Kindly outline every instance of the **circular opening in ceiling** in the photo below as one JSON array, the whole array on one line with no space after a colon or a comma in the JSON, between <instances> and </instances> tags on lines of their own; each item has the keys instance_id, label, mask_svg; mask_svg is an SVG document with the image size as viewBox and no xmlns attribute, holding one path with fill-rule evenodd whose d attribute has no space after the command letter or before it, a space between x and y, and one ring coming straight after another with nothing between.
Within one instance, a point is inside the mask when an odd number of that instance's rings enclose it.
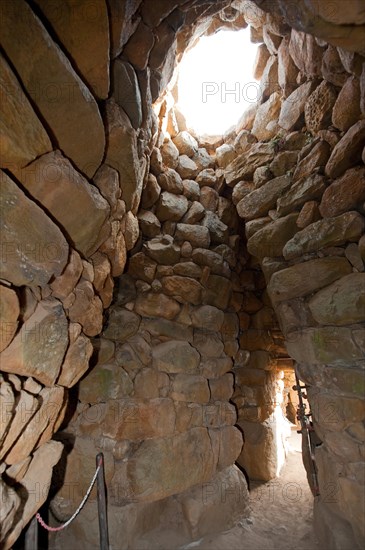
<instances>
[{"instance_id":1,"label":"circular opening in ceiling","mask_svg":"<svg viewBox=\"0 0 365 550\"><path fill-rule=\"evenodd\" d=\"M252 73L258 45L251 42L249 29L237 31L221 31L212 36L200 38L198 44L185 54L179 66L178 85L178 105L181 112L186 118L187 126L199 134L219 135L225 133L231 126L236 125L240 117L248 107L257 101L258 95L258 81L254 79Z\"/></svg>"}]
</instances>

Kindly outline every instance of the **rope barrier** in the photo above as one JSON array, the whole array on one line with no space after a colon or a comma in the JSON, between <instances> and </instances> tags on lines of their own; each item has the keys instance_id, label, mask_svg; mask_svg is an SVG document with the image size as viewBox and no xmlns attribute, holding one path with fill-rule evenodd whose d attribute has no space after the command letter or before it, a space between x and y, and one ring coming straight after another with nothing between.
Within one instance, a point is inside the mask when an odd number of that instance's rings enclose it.
<instances>
[{"instance_id":1,"label":"rope barrier","mask_svg":"<svg viewBox=\"0 0 365 550\"><path fill-rule=\"evenodd\" d=\"M48 531L52 532L56 532L61 530L65 528L72 523L72 522L80 512L84 506L92 490L97 477L102 465L102 459L100 459L99 464L96 469L95 473L92 479L89 487L84 497L79 506L73 515L63 524L58 527L52 527L46 524L39 513L36 514L36 518L42 527Z\"/></svg>"}]
</instances>

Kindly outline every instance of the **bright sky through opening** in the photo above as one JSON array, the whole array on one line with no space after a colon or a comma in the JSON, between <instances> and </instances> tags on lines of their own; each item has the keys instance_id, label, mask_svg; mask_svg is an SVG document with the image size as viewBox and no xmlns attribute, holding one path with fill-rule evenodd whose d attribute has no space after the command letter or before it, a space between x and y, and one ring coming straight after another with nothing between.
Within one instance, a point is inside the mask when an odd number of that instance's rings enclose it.
<instances>
[{"instance_id":1,"label":"bright sky through opening","mask_svg":"<svg viewBox=\"0 0 365 550\"><path fill-rule=\"evenodd\" d=\"M186 118L188 127L192 128L200 134L222 134L238 121L243 112L255 101L258 93L258 82L252 77L253 66L257 51L257 45L251 43L249 28L241 31L221 31L211 37L202 37L196 46L185 54L180 64L178 85L179 97L178 106Z\"/></svg>"}]
</instances>

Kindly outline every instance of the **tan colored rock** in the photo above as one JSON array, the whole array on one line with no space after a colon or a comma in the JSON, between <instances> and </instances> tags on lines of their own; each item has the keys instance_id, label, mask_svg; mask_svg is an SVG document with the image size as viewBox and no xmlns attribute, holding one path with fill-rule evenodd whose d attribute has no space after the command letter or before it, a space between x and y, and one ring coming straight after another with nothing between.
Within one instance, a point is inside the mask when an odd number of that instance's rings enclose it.
<instances>
[{"instance_id":1,"label":"tan colored rock","mask_svg":"<svg viewBox=\"0 0 365 550\"><path fill-rule=\"evenodd\" d=\"M16 292L10 288L0 284L0 352L4 350L11 342L17 330L18 324L18 319L20 311L19 301Z\"/></svg>"},{"instance_id":2,"label":"tan colored rock","mask_svg":"<svg viewBox=\"0 0 365 550\"><path fill-rule=\"evenodd\" d=\"M95 294L92 284L88 281L81 279L74 291L75 298L68 310L68 315L71 321L78 323L83 327L83 332L88 336L95 336L101 332L103 320L102 316L103 312L103 306L99 297L95 295Z\"/></svg>"},{"instance_id":3,"label":"tan colored rock","mask_svg":"<svg viewBox=\"0 0 365 550\"><path fill-rule=\"evenodd\" d=\"M142 191L143 179L141 171L141 167L137 152L137 142L136 133L132 126L128 117L124 110L111 100L106 103L106 118L107 144L105 162L118 171L122 194L122 198L126 204L127 210L133 210L136 205L138 206Z\"/></svg>"},{"instance_id":4,"label":"tan colored rock","mask_svg":"<svg viewBox=\"0 0 365 550\"><path fill-rule=\"evenodd\" d=\"M269 257L275 257L282 256L283 249L288 240L292 238L298 230L297 223L298 213L292 213L269 224L255 233L247 242L247 249L253 256L258 258Z\"/></svg>"},{"instance_id":5,"label":"tan colored rock","mask_svg":"<svg viewBox=\"0 0 365 550\"><path fill-rule=\"evenodd\" d=\"M143 294L139 294L135 303L135 310L139 315L151 317L162 317L166 319L174 319L180 310L180 306L177 301L160 293L145 293Z\"/></svg>"},{"instance_id":6,"label":"tan colored rock","mask_svg":"<svg viewBox=\"0 0 365 550\"><path fill-rule=\"evenodd\" d=\"M183 224L190 224L194 225L198 222L203 218L205 213L205 209L203 205L199 202L197 201L193 201L188 211L183 218L182 221Z\"/></svg>"},{"instance_id":7,"label":"tan colored rock","mask_svg":"<svg viewBox=\"0 0 365 550\"><path fill-rule=\"evenodd\" d=\"M157 217L152 212L145 210L140 210L138 214L138 219L141 230L143 235L151 239L157 236L161 231L161 225Z\"/></svg>"},{"instance_id":8,"label":"tan colored rock","mask_svg":"<svg viewBox=\"0 0 365 550\"><path fill-rule=\"evenodd\" d=\"M196 163L186 155L181 155L179 158L178 164L176 168L177 171L183 179L193 179L198 175L199 169Z\"/></svg>"},{"instance_id":9,"label":"tan colored rock","mask_svg":"<svg viewBox=\"0 0 365 550\"><path fill-rule=\"evenodd\" d=\"M251 178L258 167L268 164L274 159L274 151L271 144L261 143L257 143L252 146L248 152L239 156L226 167L224 173L227 185L232 187L240 181Z\"/></svg>"},{"instance_id":10,"label":"tan colored rock","mask_svg":"<svg viewBox=\"0 0 365 550\"><path fill-rule=\"evenodd\" d=\"M307 295L318 289L330 284L343 276L348 275L351 271L351 267L348 261L343 258L338 258L330 257L307 261L281 270L273 274L268 285L268 291L271 298L274 302L282 301Z\"/></svg>"},{"instance_id":11,"label":"tan colored rock","mask_svg":"<svg viewBox=\"0 0 365 550\"><path fill-rule=\"evenodd\" d=\"M210 275L207 280L205 285L206 289L203 293L203 303L211 305L223 310L227 308L231 295L232 291L232 287L231 283L227 278L216 275Z\"/></svg>"},{"instance_id":12,"label":"tan colored rock","mask_svg":"<svg viewBox=\"0 0 365 550\"><path fill-rule=\"evenodd\" d=\"M282 176L277 178L273 179L244 197L237 205L237 210L240 217L250 220L266 215L270 209L274 208L277 200L285 190L289 188L291 184L291 176Z\"/></svg>"},{"instance_id":13,"label":"tan colored rock","mask_svg":"<svg viewBox=\"0 0 365 550\"><path fill-rule=\"evenodd\" d=\"M193 247L204 248L208 248L210 243L210 236L208 228L203 226L193 225L181 223L178 223L176 229L175 238L178 242L187 241L191 243Z\"/></svg>"},{"instance_id":14,"label":"tan colored rock","mask_svg":"<svg viewBox=\"0 0 365 550\"><path fill-rule=\"evenodd\" d=\"M64 359L61 369L60 375L57 381L58 386L70 387L74 386L88 369L89 367L89 361L93 352L93 347L91 341L85 335L81 334L72 342L71 342Z\"/></svg>"},{"instance_id":15,"label":"tan colored rock","mask_svg":"<svg viewBox=\"0 0 365 550\"><path fill-rule=\"evenodd\" d=\"M147 68L149 56L155 42L155 38L151 29L142 20L124 48L122 53L125 55L135 68L141 71Z\"/></svg>"},{"instance_id":16,"label":"tan colored rock","mask_svg":"<svg viewBox=\"0 0 365 550\"><path fill-rule=\"evenodd\" d=\"M1 369L6 372L18 373L24 376L31 376L40 382L46 385L54 384L59 372L68 343L68 324L62 307L58 301L50 299L39 303L34 313L22 326L16 337L1 355Z\"/></svg>"},{"instance_id":17,"label":"tan colored rock","mask_svg":"<svg viewBox=\"0 0 365 550\"><path fill-rule=\"evenodd\" d=\"M213 212L213 213L217 211L218 205L219 196L216 190L210 187L206 186L205 186L201 188L200 202L204 209Z\"/></svg>"},{"instance_id":18,"label":"tan colored rock","mask_svg":"<svg viewBox=\"0 0 365 550\"><path fill-rule=\"evenodd\" d=\"M278 125L288 131L298 128L303 124L303 118L304 108L308 98L315 87L314 81L308 81L297 88L286 98L282 104Z\"/></svg>"},{"instance_id":19,"label":"tan colored rock","mask_svg":"<svg viewBox=\"0 0 365 550\"><path fill-rule=\"evenodd\" d=\"M188 209L188 201L185 196L181 195L176 195L165 191L161 193L161 194L156 210L156 215L160 221L179 221L184 215Z\"/></svg>"},{"instance_id":20,"label":"tan colored rock","mask_svg":"<svg viewBox=\"0 0 365 550\"><path fill-rule=\"evenodd\" d=\"M2 119L0 132L1 146L1 166L10 170L22 168L37 157L51 150L52 146L46 131L34 111L29 101L25 95L18 81L3 56L0 56L0 84L3 91L2 96Z\"/></svg>"},{"instance_id":21,"label":"tan colored rock","mask_svg":"<svg viewBox=\"0 0 365 550\"><path fill-rule=\"evenodd\" d=\"M141 330L146 330L153 336L162 337L160 336L165 336L171 339L176 339L185 341L192 342L193 338L193 329L190 327L179 322L167 320L168 319L143 319L141 325Z\"/></svg>"},{"instance_id":22,"label":"tan colored rock","mask_svg":"<svg viewBox=\"0 0 365 550\"><path fill-rule=\"evenodd\" d=\"M349 325L365 321L365 274L361 273L352 273L343 277L329 286L315 294L311 299L309 303L309 307L314 318L319 323L325 325L329 324L342 325Z\"/></svg>"},{"instance_id":23,"label":"tan colored rock","mask_svg":"<svg viewBox=\"0 0 365 550\"><path fill-rule=\"evenodd\" d=\"M111 273L114 278L122 274L126 263L127 258L127 254L125 241L123 232L120 227L120 223L117 221L113 221L111 224L111 234L107 240L102 244L99 250L107 256L111 264L112 269Z\"/></svg>"},{"instance_id":24,"label":"tan colored rock","mask_svg":"<svg viewBox=\"0 0 365 550\"><path fill-rule=\"evenodd\" d=\"M21 4L21 9L17 10L17 17L14 18L14 3L2 5L1 30L3 47L28 92L53 133L58 145L83 173L91 177L99 166L103 157L105 144L104 128L97 104L89 90L75 72L60 48L54 43L44 27L29 6Z\"/></svg>"},{"instance_id":25,"label":"tan colored rock","mask_svg":"<svg viewBox=\"0 0 365 550\"><path fill-rule=\"evenodd\" d=\"M266 45L271 55L277 55L278 53L278 49L280 45L282 40L282 36L275 34L269 30L269 26L268 25L264 25L263 30L263 34L264 42Z\"/></svg>"},{"instance_id":26,"label":"tan colored rock","mask_svg":"<svg viewBox=\"0 0 365 550\"><path fill-rule=\"evenodd\" d=\"M206 186L213 187L216 185L217 181L216 173L214 169L210 168L202 170L196 177L195 180L199 185L201 187Z\"/></svg>"},{"instance_id":27,"label":"tan colored rock","mask_svg":"<svg viewBox=\"0 0 365 550\"><path fill-rule=\"evenodd\" d=\"M22 389L18 394L14 393L9 383L2 382L1 387L1 410L2 414L1 423L1 444L0 456L2 461L11 448L19 439L21 433L24 429L26 423L30 421L40 407L39 401L32 395ZM24 411L28 411L25 419L24 415Z\"/></svg>"},{"instance_id":28,"label":"tan colored rock","mask_svg":"<svg viewBox=\"0 0 365 550\"><path fill-rule=\"evenodd\" d=\"M138 130L142 123L142 103L141 94L138 82L137 76L132 65L120 59L115 59L112 65L113 99L123 109L128 116L134 129Z\"/></svg>"},{"instance_id":29,"label":"tan colored rock","mask_svg":"<svg viewBox=\"0 0 365 550\"><path fill-rule=\"evenodd\" d=\"M103 420L102 433L107 437L117 440L145 440L151 438L167 437L173 434L175 423L175 412L173 403L171 399L158 398L150 400L109 400L107 404L106 414Z\"/></svg>"},{"instance_id":30,"label":"tan colored rock","mask_svg":"<svg viewBox=\"0 0 365 550\"><path fill-rule=\"evenodd\" d=\"M195 138L187 131L183 131L173 138L173 142L179 151L180 155L186 155L191 158L198 152L198 144Z\"/></svg>"},{"instance_id":31,"label":"tan colored rock","mask_svg":"<svg viewBox=\"0 0 365 550\"><path fill-rule=\"evenodd\" d=\"M84 254L93 253L100 244L99 235L111 208L96 188L88 183L86 179L73 169L72 164L58 151L46 154L21 171L21 181L30 194L46 208L65 230L79 251ZM64 203L65 197L71 202L72 208L65 208Z\"/></svg>"},{"instance_id":32,"label":"tan colored rock","mask_svg":"<svg viewBox=\"0 0 365 550\"><path fill-rule=\"evenodd\" d=\"M200 355L189 343L177 340L163 343L153 348L152 354L153 356L153 365L159 370L169 373L196 373L200 360Z\"/></svg>"},{"instance_id":33,"label":"tan colored rock","mask_svg":"<svg viewBox=\"0 0 365 550\"><path fill-rule=\"evenodd\" d=\"M224 168L232 161L233 161L236 155L235 150L233 146L228 144L224 144L222 145L216 149L216 161L218 165L220 168Z\"/></svg>"},{"instance_id":34,"label":"tan colored rock","mask_svg":"<svg viewBox=\"0 0 365 550\"><path fill-rule=\"evenodd\" d=\"M364 270L364 263L362 259L361 252L360 243L359 241L359 245L356 243L351 243L347 245L345 251L345 255L346 257L353 266L359 272L363 272Z\"/></svg>"},{"instance_id":35,"label":"tan colored rock","mask_svg":"<svg viewBox=\"0 0 365 550\"><path fill-rule=\"evenodd\" d=\"M291 333L286 339L286 344L288 352L292 358L300 363L308 362L313 365L327 365L343 367L351 367L362 364L363 358L363 352L355 343L351 337L351 331L348 327L322 326L324 327L307 328L300 331Z\"/></svg>"},{"instance_id":36,"label":"tan colored rock","mask_svg":"<svg viewBox=\"0 0 365 550\"><path fill-rule=\"evenodd\" d=\"M198 201L200 197L200 188L198 184L193 180L183 180L183 186L184 190L183 193L189 200Z\"/></svg>"},{"instance_id":37,"label":"tan colored rock","mask_svg":"<svg viewBox=\"0 0 365 550\"><path fill-rule=\"evenodd\" d=\"M139 252L131 257L129 262L128 273L133 277L137 279L141 279L149 283L150 283L154 280L156 272L157 263L146 256L143 252Z\"/></svg>"},{"instance_id":38,"label":"tan colored rock","mask_svg":"<svg viewBox=\"0 0 365 550\"><path fill-rule=\"evenodd\" d=\"M58 420L59 415L62 410L65 391L64 388L56 386L51 388L43 388L39 395L40 401L40 406L22 431L22 437L17 439L5 458L5 462L10 465L19 463L24 460L37 448L50 439L57 428L55 427ZM24 426L24 415L23 417L23 428Z\"/></svg>"},{"instance_id":39,"label":"tan colored rock","mask_svg":"<svg viewBox=\"0 0 365 550\"><path fill-rule=\"evenodd\" d=\"M228 229L227 225L223 223L215 213L210 211L211 210L206 210L204 218L202 222L202 226L208 228L210 234L211 242L218 244L226 243L228 240Z\"/></svg>"},{"instance_id":40,"label":"tan colored rock","mask_svg":"<svg viewBox=\"0 0 365 550\"><path fill-rule=\"evenodd\" d=\"M81 380L79 384L79 400L83 403L95 404L109 402L115 402L117 413L119 403L114 401L127 397L133 392L133 384L127 373L123 370L122 365L117 365L113 364L98 365L92 369L88 375ZM117 414L114 418L117 419Z\"/></svg>"},{"instance_id":41,"label":"tan colored rock","mask_svg":"<svg viewBox=\"0 0 365 550\"><path fill-rule=\"evenodd\" d=\"M270 178L269 173L276 177L284 175L289 171L290 171L296 166L298 158L298 151L283 151L278 153L266 171L268 173L265 173L263 168L260 168L255 172L256 176L254 174L254 182L256 187L260 187L262 184L267 182ZM257 171L262 171L261 173Z\"/></svg>"},{"instance_id":42,"label":"tan colored rock","mask_svg":"<svg viewBox=\"0 0 365 550\"><path fill-rule=\"evenodd\" d=\"M165 142L161 148L161 153L163 161L167 166L173 169L176 168L178 161L179 155L179 151L174 143L169 139L169 140Z\"/></svg>"},{"instance_id":43,"label":"tan colored rock","mask_svg":"<svg viewBox=\"0 0 365 550\"><path fill-rule=\"evenodd\" d=\"M144 249L148 256L149 256L158 263L165 265L172 265L176 264L179 260L180 256L180 250L178 246L174 243L174 239L169 235L162 235L164 236L157 237L149 241L144 245Z\"/></svg>"},{"instance_id":44,"label":"tan colored rock","mask_svg":"<svg viewBox=\"0 0 365 550\"><path fill-rule=\"evenodd\" d=\"M60 276L55 278L50 285L52 290L52 294L55 298L64 299L73 291L82 274L83 266L81 259L79 255L75 250L71 250L71 253L69 258L69 262L64 270Z\"/></svg>"},{"instance_id":45,"label":"tan colored rock","mask_svg":"<svg viewBox=\"0 0 365 550\"><path fill-rule=\"evenodd\" d=\"M0 479L0 490L2 497L3 503L0 516L2 528L2 538L4 542L4 548L11 548L12 544L17 538L21 530L20 525L17 530L13 528L16 521L16 516L21 506L21 498L13 489L10 485L6 484L4 480Z\"/></svg>"},{"instance_id":46,"label":"tan colored rock","mask_svg":"<svg viewBox=\"0 0 365 550\"><path fill-rule=\"evenodd\" d=\"M306 176L297 181L289 190L289 191L277 200L277 211L280 216L287 214L301 206L308 201L321 198L326 187L323 177L317 174Z\"/></svg>"},{"instance_id":47,"label":"tan colored rock","mask_svg":"<svg viewBox=\"0 0 365 550\"><path fill-rule=\"evenodd\" d=\"M296 181L303 178L311 176L316 170L318 168L322 169L326 165L331 153L331 148L329 144L325 141L319 141L313 148L308 155L307 155L300 161L295 170L293 174L293 180Z\"/></svg>"},{"instance_id":48,"label":"tan colored rock","mask_svg":"<svg viewBox=\"0 0 365 550\"><path fill-rule=\"evenodd\" d=\"M365 23L365 13L363 4L360 0L356 0L345 6L340 0L335 0L331 5L319 4L314 0L310 0L308 3L312 12L326 21L339 25L353 24L356 23L357 25Z\"/></svg>"},{"instance_id":49,"label":"tan colored rock","mask_svg":"<svg viewBox=\"0 0 365 550\"><path fill-rule=\"evenodd\" d=\"M321 73L322 55L323 51L316 42L314 36L292 29L289 47L289 53L299 70L309 78L312 79L316 77L321 77Z\"/></svg>"},{"instance_id":50,"label":"tan colored rock","mask_svg":"<svg viewBox=\"0 0 365 550\"><path fill-rule=\"evenodd\" d=\"M282 40L278 49L278 82L281 89L285 98L289 96L296 88L296 80L298 73L298 69L289 53L289 47L290 37L285 36Z\"/></svg>"},{"instance_id":51,"label":"tan colored rock","mask_svg":"<svg viewBox=\"0 0 365 550\"><path fill-rule=\"evenodd\" d=\"M309 252L317 251L325 247L341 245L348 241L355 241L363 234L365 226L365 219L357 212L347 212L339 216L318 221L308 226L297 234L285 245L283 253L286 260L291 259Z\"/></svg>"},{"instance_id":52,"label":"tan colored rock","mask_svg":"<svg viewBox=\"0 0 365 550\"><path fill-rule=\"evenodd\" d=\"M365 168L361 167L355 167L346 171L344 175L334 181L324 192L320 206L320 212L324 218L334 217L361 206L365 199Z\"/></svg>"},{"instance_id":53,"label":"tan colored rock","mask_svg":"<svg viewBox=\"0 0 365 550\"><path fill-rule=\"evenodd\" d=\"M325 52L323 56L322 63L322 74L325 79L332 84L339 87L343 86L348 78L349 74L344 71L344 67L336 47L329 45Z\"/></svg>"},{"instance_id":54,"label":"tan colored rock","mask_svg":"<svg viewBox=\"0 0 365 550\"><path fill-rule=\"evenodd\" d=\"M340 176L349 168L355 164L357 164L361 157L364 145L365 135L365 120L361 120L350 128L338 143L333 150L330 158L326 166L325 174L333 179Z\"/></svg>"},{"instance_id":55,"label":"tan colored rock","mask_svg":"<svg viewBox=\"0 0 365 550\"><path fill-rule=\"evenodd\" d=\"M127 250L128 251L132 250L136 243L138 239L139 235L139 225L137 217L130 211L126 213L123 219L124 225L125 223L124 237Z\"/></svg>"},{"instance_id":56,"label":"tan colored rock","mask_svg":"<svg viewBox=\"0 0 365 550\"><path fill-rule=\"evenodd\" d=\"M309 97L305 105L305 122L308 130L313 133L317 133L318 131L327 127L330 123L332 115L332 111L337 98L337 93L335 87L325 80L324 79L321 84L315 89Z\"/></svg>"},{"instance_id":57,"label":"tan colored rock","mask_svg":"<svg viewBox=\"0 0 365 550\"><path fill-rule=\"evenodd\" d=\"M212 306L206 305L198 308L193 311L192 316L192 322L193 326L198 328L210 330L214 330L219 331L221 327L224 320L224 315L222 311Z\"/></svg>"},{"instance_id":58,"label":"tan colored rock","mask_svg":"<svg viewBox=\"0 0 365 550\"><path fill-rule=\"evenodd\" d=\"M22 515L21 519L16 525L12 524L12 529L4 543L6 548L11 548L23 530L46 500L48 495L48 487L50 487L53 470L53 468L58 462L61 456L63 449L62 443L54 441L49 441L37 450L34 454L30 465L25 475L22 479L22 484L28 496L24 506L22 506ZM10 502L14 503L14 498L11 496L14 491L8 496L11 498ZM43 490L35 490L36 487L43 488Z\"/></svg>"},{"instance_id":59,"label":"tan colored rock","mask_svg":"<svg viewBox=\"0 0 365 550\"><path fill-rule=\"evenodd\" d=\"M171 168L167 168L164 172L159 175L157 179L160 186L163 191L167 191L174 194L183 194L183 187L182 180L180 176L176 171Z\"/></svg>"},{"instance_id":60,"label":"tan colored rock","mask_svg":"<svg viewBox=\"0 0 365 550\"><path fill-rule=\"evenodd\" d=\"M155 501L170 495L179 493L194 485L206 482L211 478L215 468L212 455L210 438L206 429L197 427L180 434L166 438L150 439L143 442L138 449L127 462L128 483L124 484L122 498L131 499L139 501ZM187 463L191 466L188 471L184 468ZM151 470L151 464L156 466ZM197 460L196 456L203 457Z\"/></svg>"},{"instance_id":61,"label":"tan colored rock","mask_svg":"<svg viewBox=\"0 0 365 550\"><path fill-rule=\"evenodd\" d=\"M45 0L36 0L39 6L56 33L60 41L65 48L76 65L79 72L97 98L106 99L109 91L109 23L108 12L104 0L99 0L95 3L86 7L73 0L57 0L51 4Z\"/></svg>"},{"instance_id":62,"label":"tan colored rock","mask_svg":"<svg viewBox=\"0 0 365 550\"><path fill-rule=\"evenodd\" d=\"M333 109L332 118L332 122L335 127L345 132L358 121L361 116L360 103L360 87L358 77L351 76L345 83L339 94Z\"/></svg>"},{"instance_id":63,"label":"tan colored rock","mask_svg":"<svg viewBox=\"0 0 365 550\"><path fill-rule=\"evenodd\" d=\"M259 98L261 101L265 101L272 95L280 89L278 82L278 63L276 55L271 55L267 62L262 76L260 82L260 94Z\"/></svg>"},{"instance_id":64,"label":"tan colored rock","mask_svg":"<svg viewBox=\"0 0 365 550\"><path fill-rule=\"evenodd\" d=\"M3 226L2 231L2 247L3 249L0 276L18 286L27 285L45 286L52 276L59 276L67 262L68 252L68 245L60 230L35 203L30 200L5 173L1 171L1 218ZM27 218L23 217L26 210Z\"/></svg>"},{"instance_id":65,"label":"tan colored rock","mask_svg":"<svg viewBox=\"0 0 365 550\"><path fill-rule=\"evenodd\" d=\"M279 129L278 124L278 119L281 108L281 98L279 93L276 92L269 96L269 99L258 108L252 130L252 134L255 135L258 140L263 141L271 139L277 134Z\"/></svg>"},{"instance_id":66,"label":"tan colored rock","mask_svg":"<svg viewBox=\"0 0 365 550\"><path fill-rule=\"evenodd\" d=\"M245 435L245 443L242 451L237 460L238 464L245 468L246 471L251 479L257 479L267 481L276 477L277 465L277 452L276 443L272 427L268 421L261 424L240 419L239 424Z\"/></svg>"},{"instance_id":67,"label":"tan colored rock","mask_svg":"<svg viewBox=\"0 0 365 550\"><path fill-rule=\"evenodd\" d=\"M174 401L178 401L200 403L208 403L210 399L210 393L207 380L201 376L194 376L187 374L177 374L172 377L172 381L171 396Z\"/></svg>"},{"instance_id":68,"label":"tan colored rock","mask_svg":"<svg viewBox=\"0 0 365 550\"><path fill-rule=\"evenodd\" d=\"M309 225L317 221L322 217L319 211L319 205L317 201L309 201L304 204L301 210L297 220L297 226L301 229L303 229Z\"/></svg>"},{"instance_id":69,"label":"tan colored rock","mask_svg":"<svg viewBox=\"0 0 365 550\"><path fill-rule=\"evenodd\" d=\"M202 287L200 283L188 277L183 277L176 275L168 277L164 277L161 282L162 284L163 292L168 295L173 297L179 301L190 303L196 305L200 303L201 299Z\"/></svg>"},{"instance_id":70,"label":"tan colored rock","mask_svg":"<svg viewBox=\"0 0 365 550\"><path fill-rule=\"evenodd\" d=\"M141 204L142 208L147 209L154 205L160 196L161 190L156 178L151 172L148 176L146 184L143 190L141 200Z\"/></svg>"},{"instance_id":71,"label":"tan colored rock","mask_svg":"<svg viewBox=\"0 0 365 550\"><path fill-rule=\"evenodd\" d=\"M139 316L135 313L115 306L109 310L109 317L107 326L104 330L103 335L106 338L123 342L127 340L132 336L137 333L141 320Z\"/></svg>"},{"instance_id":72,"label":"tan colored rock","mask_svg":"<svg viewBox=\"0 0 365 550\"><path fill-rule=\"evenodd\" d=\"M221 339L220 335L213 331L196 329L194 331L194 346L198 351L202 355L206 357L221 357L223 353L224 347L223 343Z\"/></svg>"}]
</instances>

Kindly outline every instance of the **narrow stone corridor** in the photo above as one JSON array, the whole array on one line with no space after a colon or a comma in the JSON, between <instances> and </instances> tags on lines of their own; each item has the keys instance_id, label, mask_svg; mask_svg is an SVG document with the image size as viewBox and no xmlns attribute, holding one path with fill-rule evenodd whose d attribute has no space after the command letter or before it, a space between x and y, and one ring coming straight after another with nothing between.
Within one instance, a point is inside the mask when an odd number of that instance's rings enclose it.
<instances>
[{"instance_id":1,"label":"narrow stone corridor","mask_svg":"<svg viewBox=\"0 0 365 550\"><path fill-rule=\"evenodd\" d=\"M290 445L286 463L279 477L267 483L255 482L251 484L250 498L252 510L250 517L233 529L214 538L207 537L194 547L203 550L243 550L247 548L251 550L315 550L320 548L313 531L313 498L307 482L305 471L302 464L301 447L301 436L294 430L289 440ZM189 550L193 545L188 545Z\"/></svg>"}]
</instances>

